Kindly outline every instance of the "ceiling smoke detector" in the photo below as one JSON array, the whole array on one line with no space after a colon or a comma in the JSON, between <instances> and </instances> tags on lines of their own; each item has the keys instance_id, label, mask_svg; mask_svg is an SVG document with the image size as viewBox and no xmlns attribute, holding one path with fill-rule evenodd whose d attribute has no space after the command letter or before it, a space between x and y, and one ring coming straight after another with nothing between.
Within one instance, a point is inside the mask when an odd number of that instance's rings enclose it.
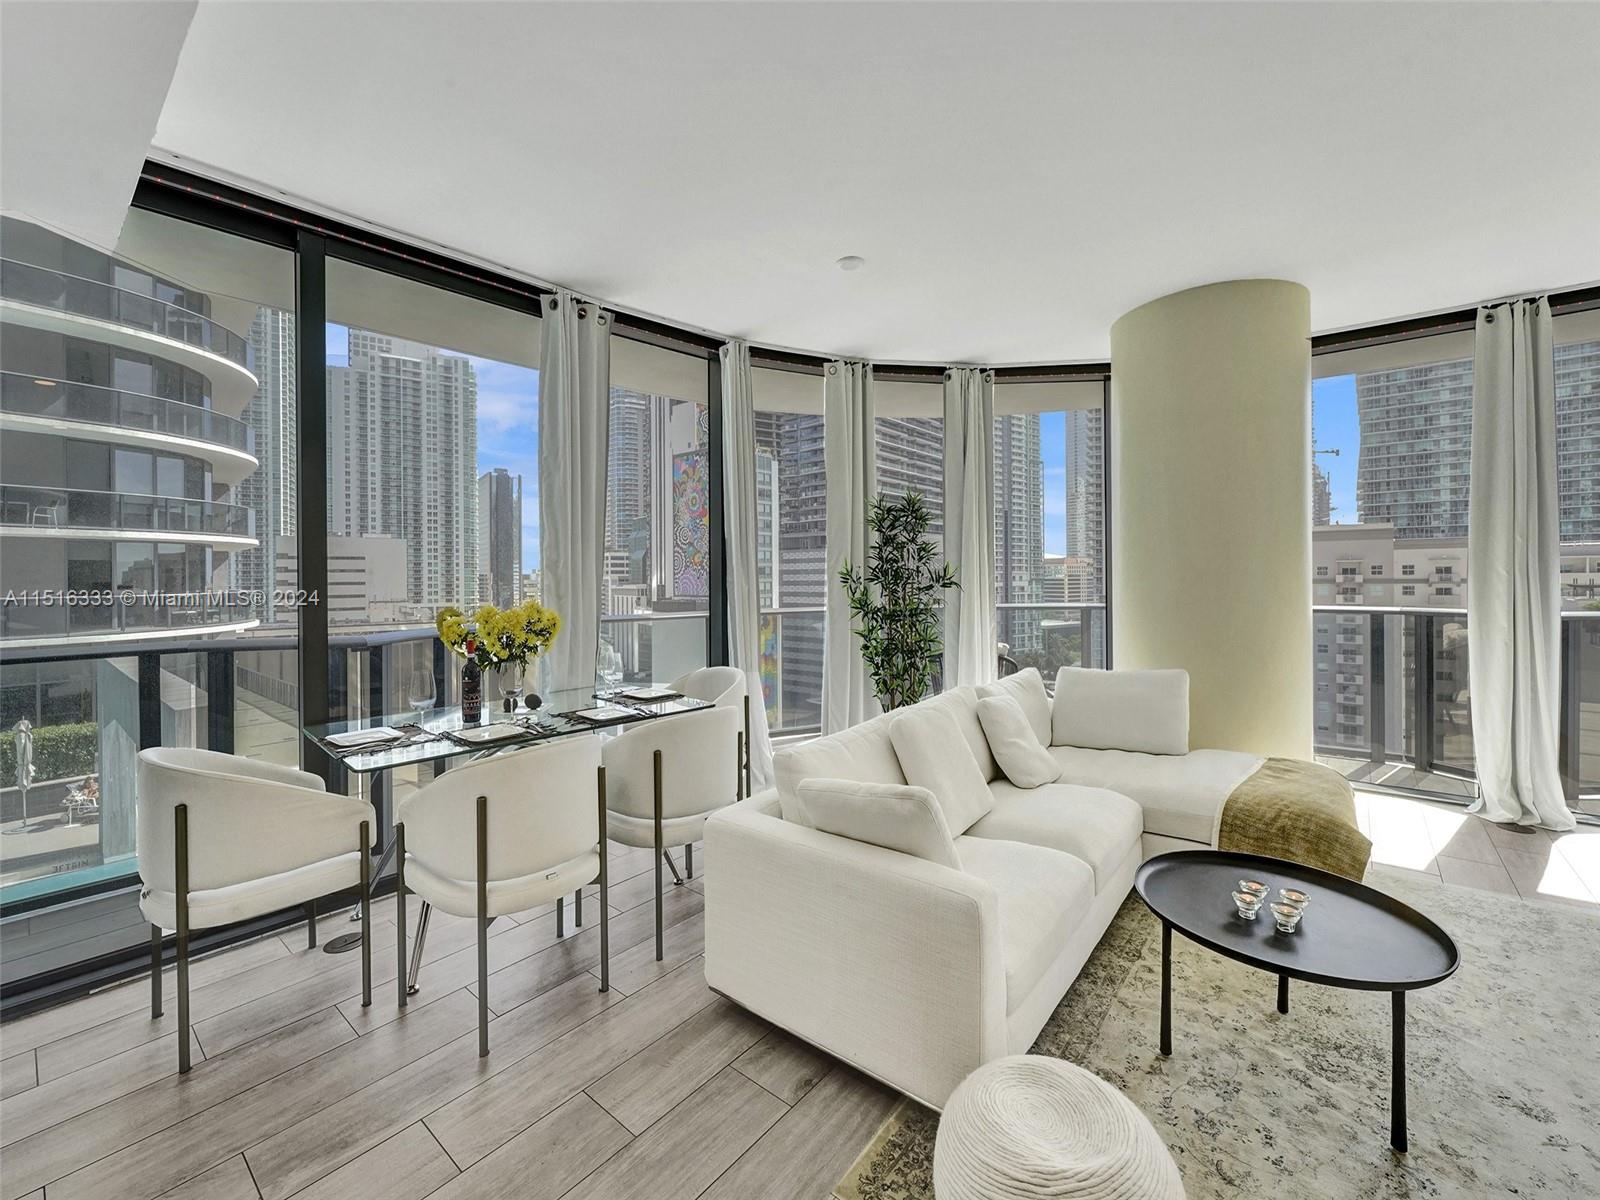
<instances>
[{"instance_id":1,"label":"ceiling smoke detector","mask_svg":"<svg viewBox=\"0 0 1600 1200\"><path fill-rule=\"evenodd\" d=\"M848 255L838 259L836 265L841 269L845 271L854 271L859 269L865 265L865 261L862 257L854 255Z\"/></svg>"}]
</instances>

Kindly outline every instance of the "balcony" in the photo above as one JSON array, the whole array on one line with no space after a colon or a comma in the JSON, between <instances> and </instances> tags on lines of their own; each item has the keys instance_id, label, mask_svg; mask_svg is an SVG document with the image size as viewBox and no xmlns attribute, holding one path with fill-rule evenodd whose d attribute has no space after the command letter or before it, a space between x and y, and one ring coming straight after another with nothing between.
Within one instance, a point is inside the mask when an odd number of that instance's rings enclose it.
<instances>
[{"instance_id":1,"label":"balcony","mask_svg":"<svg viewBox=\"0 0 1600 1200\"><path fill-rule=\"evenodd\" d=\"M166 357L198 371L210 380L214 402L234 412L241 411L257 389L257 379L249 369L249 345L244 338L207 317L167 301L99 281L10 259L0 259L0 310L7 321Z\"/></svg>"},{"instance_id":2,"label":"balcony","mask_svg":"<svg viewBox=\"0 0 1600 1200\"><path fill-rule=\"evenodd\" d=\"M1366 628L1360 639L1370 646L1364 673L1336 672L1338 744L1317 746L1318 757L1356 782L1463 800L1476 795L1473 748L1466 611L1456 608L1381 608L1362 613ZM1569 805L1579 811L1600 813L1600 612L1562 613L1561 771ZM1318 618L1333 610L1316 606Z\"/></svg>"},{"instance_id":3,"label":"balcony","mask_svg":"<svg viewBox=\"0 0 1600 1200\"><path fill-rule=\"evenodd\" d=\"M185 542L244 547L254 546L254 512L245 506L217 501L94 490L5 485L0 486L0 525L8 535L57 538L84 537L126 540Z\"/></svg>"},{"instance_id":4,"label":"balcony","mask_svg":"<svg viewBox=\"0 0 1600 1200\"><path fill-rule=\"evenodd\" d=\"M216 481L231 486L257 469L253 430L242 419L181 401L89 384L43 379L8 371L0 373L0 427L21 432L39 432L122 445L147 444L153 448L182 449L211 463Z\"/></svg>"}]
</instances>

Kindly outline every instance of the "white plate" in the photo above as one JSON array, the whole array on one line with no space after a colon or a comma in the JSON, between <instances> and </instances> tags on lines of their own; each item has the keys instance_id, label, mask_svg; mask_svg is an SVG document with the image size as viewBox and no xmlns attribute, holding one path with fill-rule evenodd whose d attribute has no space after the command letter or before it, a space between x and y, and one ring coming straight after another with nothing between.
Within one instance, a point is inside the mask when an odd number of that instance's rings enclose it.
<instances>
[{"instance_id":1,"label":"white plate","mask_svg":"<svg viewBox=\"0 0 1600 1200\"><path fill-rule=\"evenodd\" d=\"M527 731L517 725L508 723L497 723L486 726L463 729L452 733L458 740L472 744L486 744L527 735Z\"/></svg>"},{"instance_id":2,"label":"white plate","mask_svg":"<svg viewBox=\"0 0 1600 1200\"><path fill-rule=\"evenodd\" d=\"M405 735L402 731L387 726L352 731L331 735L324 739L327 744L343 749L356 747L384 745L403 739Z\"/></svg>"}]
</instances>

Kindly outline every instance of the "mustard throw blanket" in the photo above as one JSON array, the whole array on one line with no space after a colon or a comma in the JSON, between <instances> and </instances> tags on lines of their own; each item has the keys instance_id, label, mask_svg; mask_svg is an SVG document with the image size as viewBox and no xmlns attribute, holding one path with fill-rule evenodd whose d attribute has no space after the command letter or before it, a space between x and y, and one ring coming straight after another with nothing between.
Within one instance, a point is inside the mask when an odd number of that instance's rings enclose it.
<instances>
[{"instance_id":1,"label":"mustard throw blanket","mask_svg":"<svg viewBox=\"0 0 1600 1200\"><path fill-rule=\"evenodd\" d=\"M1258 770L1236 787L1225 802L1219 817L1216 841L1217 849L1271 856L1326 870L1357 881L1362 879L1369 860L1371 843L1357 825L1352 787L1340 773L1321 764L1285 758L1267 758Z\"/></svg>"}]
</instances>

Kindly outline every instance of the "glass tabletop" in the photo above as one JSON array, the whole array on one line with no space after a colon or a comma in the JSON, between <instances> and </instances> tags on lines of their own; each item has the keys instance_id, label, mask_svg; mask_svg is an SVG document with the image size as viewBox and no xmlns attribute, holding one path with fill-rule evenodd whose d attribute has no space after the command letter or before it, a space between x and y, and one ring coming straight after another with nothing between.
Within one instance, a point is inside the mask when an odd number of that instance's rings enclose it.
<instances>
[{"instance_id":1,"label":"glass tabletop","mask_svg":"<svg viewBox=\"0 0 1600 1200\"><path fill-rule=\"evenodd\" d=\"M633 693L656 697L669 690L636 685L599 691L581 688L549 693L537 711L520 708L514 713L506 712L498 703L485 702L482 720L470 726L463 722L459 706L423 709L420 722L416 709L358 719L305 725L303 732L333 759L355 774L373 773L397 767L508 748L519 748L554 739L585 734L608 734L641 722L712 707L709 702L674 695L669 698L640 700ZM351 736L368 731L393 731L378 741L360 745Z\"/></svg>"}]
</instances>

